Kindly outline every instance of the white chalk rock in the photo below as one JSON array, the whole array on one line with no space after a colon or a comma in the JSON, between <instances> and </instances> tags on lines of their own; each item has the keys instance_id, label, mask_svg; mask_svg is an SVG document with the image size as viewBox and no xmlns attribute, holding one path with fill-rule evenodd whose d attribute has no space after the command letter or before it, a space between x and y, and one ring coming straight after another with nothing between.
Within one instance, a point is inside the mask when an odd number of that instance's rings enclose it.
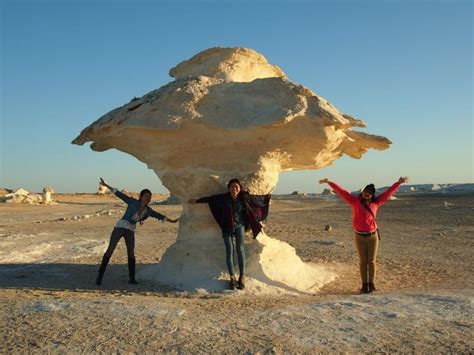
<instances>
[{"instance_id":1,"label":"white chalk rock","mask_svg":"<svg viewBox=\"0 0 474 355\"><path fill-rule=\"evenodd\" d=\"M25 196L21 202L25 203L34 204L38 204L42 202L43 202L43 197L42 195L30 193L29 195Z\"/></svg>"},{"instance_id":2,"label":"white chalk rock","mask_svg":"<svg viewBox=\"0 0 474 355\"><path fill-rule=\"evenodd\" d=\"M103 195L111 193L111 192L106 186L99 184L98 191L97 190L97 195Z\"/></svg>"},{"instance_id":3,"label":"white chalk rock","mask_svg":"<svg viewBox=\"0 0 474 355\"><path fill-rule=\"evenodd\" d=\"M170 70L169 75L177 79L184 79L203 76L221 79L228 82L248 82L259 79L275 77L286 78L285 74L279 67L269 64L264 56L254 50L245 48L211 48L199 53L190 59L182 62Z\"/></svg>"},{"instance_id":4,"label":"white chalk rock","mask_svg":"<svg viewBox=\"0 0 474 355\"><path fill-rule=\"evenodd\" d=\"M45 187L43 190L42 201L44 204L51 204L52 202L52 193L54 193L54 192L53 188L49 187Z\"/></svg>"},{"instance_id":5,"label":"white chalk rock","mask_svg":"<svg viewBox=\"0 0 474 355\"><path fill-rule=\"evenodd\" d=\"M358 159L370 148L381 150L388 148L390 141L386 138L352 130L353 127L365 127L364 122L339 112L333 105L307 88L289 81L281 69L268 63L264 57L253 50L242 48L213 48L202 52L172 69L170 73L176 80L164 86L109 112L81 132L72 143L80 145L90 141L92 150L101 151L113 148L131 154L154 170L168 190L184 204L177 240L165 253L157 269L152 272L155 279L185 290L206 287L210 290L226 288L227 283L219 280L225 272L224 247L220 231L212 217L207 205L190 205L186 203L189 199L225 192L227 180L238 177L252 194L268 194L275 188L280 172L304 169L318 169L330 165L343 154ZM263 285L264 290L313 292L332 277L320 270L321 279L314 276L314 266L301 267L299 274L288 276L287 271L295 265L282 263L268 265L267 250L282 249L277 258L282 260L299 259L285 243L266 238L252 243L247 247L249 262L248 282ZM308 289L309 281L300 286L290 278L303 279L315 279L312 290ZM259 259L260 269L251 267Z\"/></svg>"},{"instance_id":6,"label":"white chalk rock","mask_svg":"<svg viewBox=\"0 0 474 355\"><path fill-rule=\"evenodd\" d=\"M26 196L31 193L27 190L22 188L17 188L19 189L14 190L12 194L18 196Z\"/></svg>"},{"instance_id":7,"label":"white chalk rock","mask_svg":"<svg viewBox=\"0 0 474 355\"><path fill-rule=\"evenodd\" d=\"M18 203L27 202L32 203L29 201L27 201L27 197L30 193L31 192L27 190L22 188L18 188L12 192L7 194L2 197L2 202L13 203Z\"/></svg>"}]
</instances>

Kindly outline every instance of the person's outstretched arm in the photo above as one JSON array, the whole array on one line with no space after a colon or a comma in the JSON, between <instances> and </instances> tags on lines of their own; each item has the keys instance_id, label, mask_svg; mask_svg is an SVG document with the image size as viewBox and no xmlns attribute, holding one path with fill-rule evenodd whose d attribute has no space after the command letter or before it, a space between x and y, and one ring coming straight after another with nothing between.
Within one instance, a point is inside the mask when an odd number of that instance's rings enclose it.
<instances>
[{"instance_id":1,"label":"person's outstretched arm","mask_svg":"<svg viewBox=\"0 0 474 355\"><path fill-rule=\"evenodd\" d=\"M396 182L389 188L385 191L376 197L375 202L376 203L380 206L384 204L394 193L398 190L402 183L404 183L408 181L408 177L400 177L398 181Z\"/></svg>"},{"instance_id":2,"label":"person's outstretched arm","mask_svg":"<svg viewBox=\"0 0 474 355\"><path fill-rule=\"evenodd\" d=\"M354 196L348 191L344 189L335 183L328 180L328 178L326 178L319 180L319 184L327 183L341 198L347 202L347 203L352 204L352 203L356 197Z\"/></svg>"},{"instance_id":3,"label":"person's outstretched arm","mask_svg":"<svg viewBox=\"0 0 474 355\"><path fill-rule=\"evenodd\" d=\"M221 197L226 194L218 194L216 195L208 196L197 199L190 199L189 198L188 203L192 204L201 203L206 203L213 202Z\"/></svg>"},{"instance_id":4,"label":"person's outstretched arm","mask_svg":"<svg viewBox=\"0 0 474 355\"><path fill-rule=\"evenodd\" d=\"M152 208L148 207L147 206L149 213L150 217L156 218L157 219L163 222L167 222L174 223L178 222L179 218L175 219L172 219L160 213L153 210Z\"/></svg>"},{"instance_id":5,"label":"person's outstretched arm","mask_svg":"<svg viewBox=\"0 0 474 355\"><path fill-rule=\"evenodd\" d=\"M135 200L135 199L123 193L116 188L112 187L105 182L101 176L99 181L100 185L107 187L110 191L111 191L118 197L128 204L133 201Z\"/></svg>"}]
</instances>

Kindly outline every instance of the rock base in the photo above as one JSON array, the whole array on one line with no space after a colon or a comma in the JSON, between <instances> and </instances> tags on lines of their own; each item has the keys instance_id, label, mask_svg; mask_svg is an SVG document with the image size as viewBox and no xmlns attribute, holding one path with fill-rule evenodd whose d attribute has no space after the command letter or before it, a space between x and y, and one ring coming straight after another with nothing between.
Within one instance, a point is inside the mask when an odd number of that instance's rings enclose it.
<instances>
[{"instance_id":1,"label":"rock base","mask_svg":"<svg viewBox=\"0 0 474 355\"><path fill-rule=\"evenodd\" d=\"M246 292L254 294L280 294L284 293L299 294L312 294L318 291L321 287L335 279L336 274L321 265L305 263L297 256L295 249L288 244L261 233L256 240L247 237L246 244L247 267L246 278ZM214 228L190 239L178 241L168 248L159 264L145 269L139 274L140 278L150 280L171 286L182 291L196 291L203 290L211 292L227 290L229 277L225 262L225 251L224 244L220 236L216 236ZM238 277L238 264L235 268ZM234 260L237 265L237 257L235 256Z\"/></svg>"}]
</instances>

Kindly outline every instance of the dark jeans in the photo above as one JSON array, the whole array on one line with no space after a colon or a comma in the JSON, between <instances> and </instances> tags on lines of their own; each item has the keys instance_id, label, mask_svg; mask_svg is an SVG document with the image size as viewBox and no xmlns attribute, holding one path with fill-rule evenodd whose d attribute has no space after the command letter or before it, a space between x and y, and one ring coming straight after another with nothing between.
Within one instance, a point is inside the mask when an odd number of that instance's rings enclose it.
<instances>
[{"instance_id":1,"label":"dark jeans","mask_svg":"<svg viewBox=\"0 0 474 355\"><path fill-rule=\"evenodd\" d=\"M244 246L245 234L245 230L243 226L239 225L233 231L229 230L222 230L222 235L224 240L226 252L226 262L228 269L230 275L234 275L233 249L233 242L232 238L235 237L238 260L239 265L240 275L244 275L245 271L245 253Z\"/></svg>"},{"instance_id":2,"label":"dark jeans","mask_svg":"<svg viewBox=\"0 0 474 355\"><path fill-rule=\"evenodd\" d=\"M114 228L111 235L109 245L104 255L110 258L112 255L118 243L122 236L124 237L127 249L128 258L135 258L134 252L135 240L134 232L124 228Z\"/></svg>"}]
</instances>

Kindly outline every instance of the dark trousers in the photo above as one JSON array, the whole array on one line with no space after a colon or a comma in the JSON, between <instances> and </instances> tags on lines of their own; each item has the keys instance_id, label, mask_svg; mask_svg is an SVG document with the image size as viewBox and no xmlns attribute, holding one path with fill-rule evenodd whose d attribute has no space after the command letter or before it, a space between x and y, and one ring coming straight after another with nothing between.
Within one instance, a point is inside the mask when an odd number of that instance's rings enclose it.
<instances>
[{"instance_id":1,"label":"dark trousers","mask_svg":"<svg viewBox=\"0 0 474 355\"><path fill-rule=\"evenodd\" d=\"M233 243L232 239L235 237L238 260L239 265L240 275L244 275L245 271L245 252L244 248L245 234L245 230L243 226L239 225L233 231L229 231L223 230L222 235L224 240L226 252L226 262L228 269L230 275L234 275L233 250Z\"/></svg>"},{"instance_id":2,"label":"dark trousers","mask_svg":"<svg viewBox=\"0 0 474 355\"><path fill-rule=\"evenodd\" d=\"M124 237L126 245L128 258L135 258L134 252L135 242L135 237L134 232L124 228L114 228L111 234L109 245L104 255L109 258L111 257L120 239Z\"/></svg>"}]
</instances>

